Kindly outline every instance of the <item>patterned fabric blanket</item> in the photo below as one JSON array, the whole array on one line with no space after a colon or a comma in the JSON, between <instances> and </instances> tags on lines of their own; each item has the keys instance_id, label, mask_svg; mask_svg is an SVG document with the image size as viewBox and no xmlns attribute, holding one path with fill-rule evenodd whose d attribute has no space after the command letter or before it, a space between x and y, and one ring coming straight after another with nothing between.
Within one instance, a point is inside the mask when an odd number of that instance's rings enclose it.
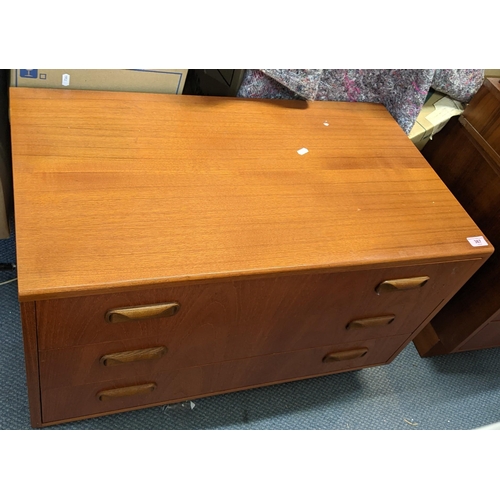
<instances>
[{"instance_id":1,"label":"patterned fabric blanket","mask_svg":"<svg viewBox=\"0 0 500 500\"><path fill-rule=\"evenodd\" d=\"M478 69L441 70L423 69L371 69L367 70L317 69L264 69L260 70L247 70L238 93L238 97L278 99L291 99L370 102L383 104L408 135L425 101L430 88L443 93L460 102L467 103L480 88L484 77L484 70Z\"/></svg>"}]
</instances>

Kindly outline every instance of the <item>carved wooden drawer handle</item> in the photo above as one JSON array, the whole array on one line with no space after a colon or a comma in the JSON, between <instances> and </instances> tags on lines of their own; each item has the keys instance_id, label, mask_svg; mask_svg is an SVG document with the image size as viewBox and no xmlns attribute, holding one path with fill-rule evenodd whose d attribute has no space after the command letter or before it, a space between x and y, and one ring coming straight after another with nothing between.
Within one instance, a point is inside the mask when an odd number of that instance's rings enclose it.
<instances>
[{"instance_id":1,"label":"carved wooden drawer handle","mask_svg":"<svg viewBox=\"0 0 500 500\"><path fill-rule=\"evenodd\" d=\"M359 358L364 356L368 352L368 348L362 347L364 348L359 348L346 351L330 353L323 358L323 362L329 362L344 361Z\"/></svg>"},{"instance_id":2,"label":"carved wooden drawer handle","mask_svg":"<svg viewBox=\"0 0 500 500\"><path fill-rule=\"evenodd\" d=\"M97 394L97 398L101 401L105 401L118 398L140 395L146 394L152 392L156 387L156 383L148 383L146 384L126 387L101 391Z\"/></svg>"},{"instance_id":3,"label":"carved wooden drawer handle","mask_svg":"<svg viewBox=\"0 0 500 500\"><path fill-rule=\"evenodd\" d=\"M169 350L164 346L158 346L160 347L155 347L130 351L119 352L105 355L100 358L100 363L105 366L113 366L131 362L151 360L161 358Z\"/></svg>"},{"instance_id":4,"label":"carved wooden drawer handle","mask_svg":"<svg viewBox=\"0 0 500 500\"><path fill-rule=\"evenodd\" d=\"M370 327L384 326L389 324L393 322L395 318L395 315L386 315L384 316L374 317L354 320L349 323L346 328L349 329L367 328Z\"/></svg>"},{"instance_id":5,"label":"carved wooden drawer handle","mask_svg":"<svg viewBox=\"0 0 500 500\"><path fill-rule=\"evenodd\" d=\"M429 276L420 276L422 277L404 278L400 279L388 280L384 281L377 286L375 290L377 294L388 292L400 291L409 290L422 287L427 283L430 278Z\"/></svg>"},{"instance_id":6,"label":"carved wooden drawer handle","mask_svg":"<svg viewBox=\"0 0 500 500\"><path fill-rule=\"evenodd\" d=\"M174 315L180 310L180 304L176 302L166 303L131 307L111 309L105 314L106 321L113 323L159 318L169 317Z\"/></svg>"}]
</instances>

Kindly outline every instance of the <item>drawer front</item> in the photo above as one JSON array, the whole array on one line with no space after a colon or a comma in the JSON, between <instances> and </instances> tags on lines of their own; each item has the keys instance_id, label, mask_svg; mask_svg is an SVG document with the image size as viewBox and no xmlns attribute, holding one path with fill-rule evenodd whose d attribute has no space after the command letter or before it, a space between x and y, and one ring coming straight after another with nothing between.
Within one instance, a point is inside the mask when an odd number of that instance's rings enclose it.
<instances>
[{"instance_id":1,"label":"drawer front","mask_svg":"<svg viewBox=\"0 0 500 500\"><path fill-rule=\"evenodd\" d=\"M179 370L159 370L155 373L133 373L123 378L79 386L42 390L42 413L44 423L139 407L147 405L162 404L177 400L196 398L222 392L310 377L349 370L386 363L405 344L406 336L396 336L391 338L317 348L187 368ZM332 361L323 361L328 355Z\"/></svg>"},{"instance_id":2,"label":"drawer front","mask_svg":"<svg viewBox=\"0 0 500 500\"><path fill-rule=\"evenodd\" d=\"M463 283L477 265L476 260L452 263L329 274L312 274L181 286L126 293L51 300L37 302L37 317L39 349L44 350L157 337L168 348L171 355L178 354L196 365L327 345L404 334L409 336L449 293L450 289ZM106 321L106 314L112 309L173 302L180 303L179 312L168 317L111 323ZM430 277L425 286L399 291L376 293L376 288L385 281L421 277ZM393 321L380 324L371 322L356 328L345 328L354 321L393 316ZM128 351L129 345L124 343L122 347Z\"/></svg>"}]
</instances>

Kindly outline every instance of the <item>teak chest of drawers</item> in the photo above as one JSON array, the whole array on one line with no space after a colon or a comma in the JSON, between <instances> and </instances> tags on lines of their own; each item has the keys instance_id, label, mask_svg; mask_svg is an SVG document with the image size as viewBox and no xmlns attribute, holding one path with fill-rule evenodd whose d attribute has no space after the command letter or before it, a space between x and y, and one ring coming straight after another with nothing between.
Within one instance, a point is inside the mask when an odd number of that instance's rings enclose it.
<instances>
[{"instance_id":1,"label":"teak chest of drawers","mask_svg":"<svg viewBox=\"0 0 500 500\"><path fill-rule=\"evenodd\" d=\"M208 97L13 88L10 92L18 272L32 426L36 427L242 389L389 363L477 270L494 250L490 243L475 247L466 239L483 235L381 104L252 100Z\"/></svg>"}]
</instances>

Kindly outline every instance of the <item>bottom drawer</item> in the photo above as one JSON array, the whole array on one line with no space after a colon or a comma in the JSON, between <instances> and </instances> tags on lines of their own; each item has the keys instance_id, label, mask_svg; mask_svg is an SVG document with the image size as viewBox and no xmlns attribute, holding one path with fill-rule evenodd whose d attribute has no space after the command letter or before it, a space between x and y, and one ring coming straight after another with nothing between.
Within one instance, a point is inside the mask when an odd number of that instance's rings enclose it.
<instances>
[{"instance_id":1,"label":"bottom drawer","mask_svg":"<svg viewBox=\"0 0 500 500\"><path fill-rule=\"evenodd\" d=\"M392 357L407 341L409 337L405 335L348 344L343 344L250 358L157 373L150 379L131 376L117 380L84 385L46 390L42 392L42 418L44 424L64 420L95 416L105 413L201 397L224 392L350 370L387 363Z\"/></svg>"}]
</instances>

